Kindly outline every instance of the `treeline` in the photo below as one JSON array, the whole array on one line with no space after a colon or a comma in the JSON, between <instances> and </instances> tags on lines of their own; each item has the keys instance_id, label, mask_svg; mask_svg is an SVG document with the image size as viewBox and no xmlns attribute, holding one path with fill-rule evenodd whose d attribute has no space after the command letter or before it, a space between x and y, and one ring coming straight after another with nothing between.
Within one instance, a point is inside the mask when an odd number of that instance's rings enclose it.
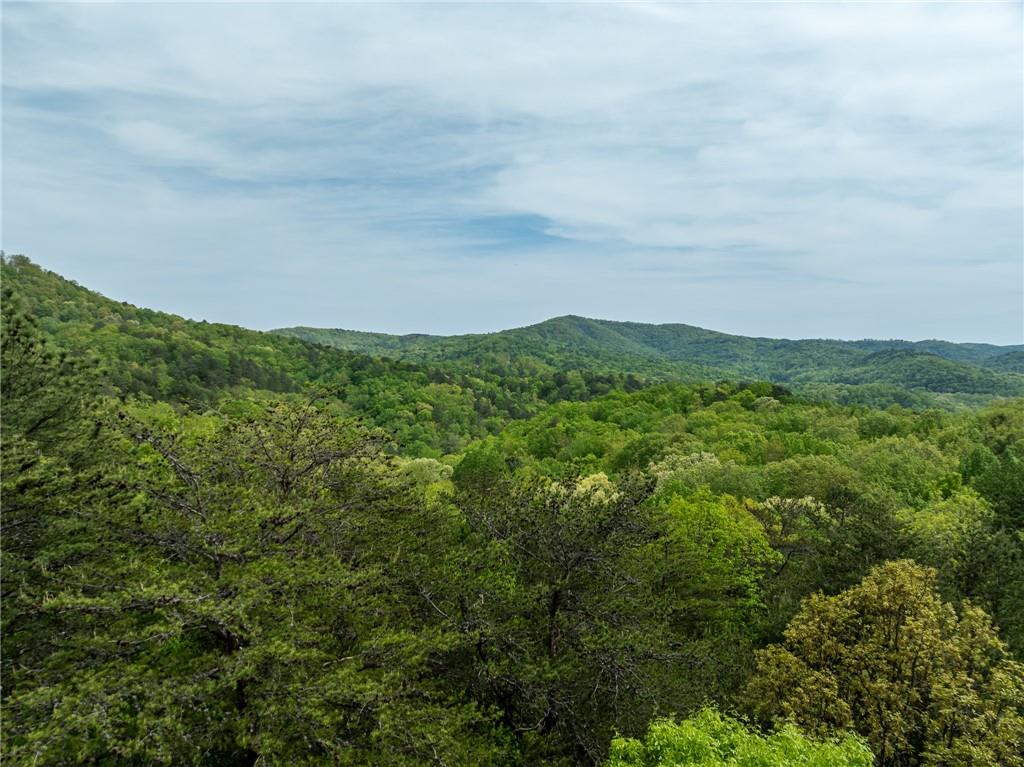
<instances>
[{"instance_id":1,"label":"treeline","mask_svg":"<svg viewBox=\"0 0 1024 767\"><path fill-rule=\"evenodd\" d=\"M552 405L440 460L395 450L396 436L372 424L404 422L395 412L411 401L388 387L415 389L396 362L365 378L369 419L351 401L239 388L198 401L115 389L110 369L125 366L143 338L125 329L91 342L81 307L39 316L7 294L2 326L3 750L10 764L383 765L782 765L1021 766L1024 749L1024 401L966 413L887 411L801 403L772 383L664 385ZM181 321L182 343L230 350L227 332ZM78 338L77 354L63 354L50 338ZM295 361L286 345L265 353Z\"/></svg>"}]
</instances>

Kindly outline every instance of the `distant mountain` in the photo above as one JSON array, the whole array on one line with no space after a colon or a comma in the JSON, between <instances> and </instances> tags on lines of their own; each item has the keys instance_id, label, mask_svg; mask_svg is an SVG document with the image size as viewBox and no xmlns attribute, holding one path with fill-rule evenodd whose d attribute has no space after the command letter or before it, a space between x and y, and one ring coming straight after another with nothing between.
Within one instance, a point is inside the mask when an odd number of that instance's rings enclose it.
<instances>
[{"instance_id":1,"label":"distant mountain","mask_svg":"<svg viewBox=\"0 0 1024 767\"><path fill-rule=\"evenodd\" d=\"M451 452L473 439L498 430L507 420L530 417L557 400L588 400L616 390L632 391L656 382L772 381L804 397L855 405L959 408L980 404L1000 396L1024 396L1024 346L892 341L785 340L737 336L682 324L653 325L565 316L527 327L493 333L455 336L398 335L295 327L269 333L192 320L112 300L43 269L20 255L0 262L5 301L18 301L59 348L96 357L101 363L105 385L122 394L207 406L229 393L298 393L313 385L331 392L345 411L384 426L425 454Z\"/></svg>"},{"instance_id":2,"label":"distant mountain","mask_svg":"<svg viewBox=\"0 0 1024 767\"><path fill-rule=\"evenodd\" d=\"M927 341L878 340L844 341L823 339L793 340L738 336L682 324L657 325L591 319L569 315L525 327L491 333L450 336L396 335L301 327L279 329L275 333L348 350L418 362L451 363L483 370L520 365L534 365L562 371L582 369L633 373L654 380L692 380L714 378L766 379L785 384L883 384L936 393L1015 396L1024 394L1024 347Z\"/></svg>"},{"instance_id":3,"label":"distant mountain","mask_svg":"<svg viewBox=\"0 0 1024 767\"><path fill-rule=\"evenodd\" d=\"M1015 352L1024 352L1024 345L1013 345L1003 346L980 343L956 343L939 340L927 340L914 342L895 340L864 340L841 342L868 352L874 352L890 350L907 350L932 354L952 360L987 366L992 361L1002 355Z\"/></svg>"},{"instance_id":4,"label":"distant mountain","mask_svg":"<svg viewBox=\"0 0 1024 767\"><path fill-rule=\"evenodd\" d=\"M1018 350L1013 350L998 355L987 358L983 364L992 370L1024 373L1024 351Z\"/></svg>"},{"instance_id":5,"label":"distant mountain","mask_svg":"<svg viewBox=\"0 0 1024 767\"><path fill-rule=\"evenodd\" d=\"M924 352L909 348L895 348L872 353L851 366L840 369L813 371L797 376L795 380L809 380L856 384L892 384L936 392L953 392L981 394L1017 393L1024 377L1012 374L1008 375L983 367L953 360L930 352Z\"/></svg>"}]
</instances>

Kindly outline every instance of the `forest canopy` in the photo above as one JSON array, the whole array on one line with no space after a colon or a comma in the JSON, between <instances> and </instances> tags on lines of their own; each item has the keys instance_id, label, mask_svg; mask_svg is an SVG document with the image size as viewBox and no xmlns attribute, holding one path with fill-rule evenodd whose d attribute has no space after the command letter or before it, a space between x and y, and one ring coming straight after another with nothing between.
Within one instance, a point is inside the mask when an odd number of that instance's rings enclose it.
<instances>
[{"instance_id":1,"label":"forest canopy","mask_svg":"<svg viewBox=\"0 0 1024 767\"><path fill-rule=\"evenodd\" d=\"M818 366L811 385L775 376L755 343L739 376L694 360L671 332L612 327L603 351L562 357L559 330L540 349L530 335L481 340L465 355L449 342L365 339L356 351L308 339L199 322L114 302L14 256L2 264L2 747L10 764L241 765L839 765L883 767L1021 765L1024 745L1024 400L1012 397L1012 369L985 366L977 349L807 345L787 350ZM636 349L655 340L689 368L664 366ZM720 361L737 359L732 342L692 333ZM907 370L915 379L961 383L907 387ZM845 369L842 382L822 371Z\"/></svg>"}]
</instances>

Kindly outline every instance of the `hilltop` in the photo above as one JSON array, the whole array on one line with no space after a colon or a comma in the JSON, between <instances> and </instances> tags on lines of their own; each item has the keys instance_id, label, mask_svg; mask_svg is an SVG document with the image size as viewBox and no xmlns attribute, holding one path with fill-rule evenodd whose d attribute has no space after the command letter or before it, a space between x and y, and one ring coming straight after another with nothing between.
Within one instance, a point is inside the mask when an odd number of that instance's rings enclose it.
<instances>
[{"instance_id":1,"label":"hilltop","mask_svg":"<svg viewBox=\"0 0 1024 767\"><path fill-rule=\"evenodd\" d=\"M274 333L341 349L414 362L453 363L484 370L512 368L528 363L563 371L585 369L636 374L652 380L763 379L835 396L848 391L849 386L895 387L913 392L952 396L963 403L978 395L1024 395L1024 376L1020 376L1024 347L938 341L869 340L845 341L824 339L792 340L734 335L684 324L657 325L594 319L568 315L525 327L485 334L447 336L386 334L301 327L278 329Z\"/></svg>"}]
</instances>

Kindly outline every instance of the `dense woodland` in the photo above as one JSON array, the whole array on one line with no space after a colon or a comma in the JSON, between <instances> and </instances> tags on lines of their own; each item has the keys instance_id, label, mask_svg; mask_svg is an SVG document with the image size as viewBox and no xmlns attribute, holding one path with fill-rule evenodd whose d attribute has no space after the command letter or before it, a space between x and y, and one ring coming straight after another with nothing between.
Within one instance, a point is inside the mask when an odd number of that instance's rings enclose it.
<instances>
[{"instance_id":1,"label":"dense woodland","mask_svg":"<svg viewBox=\"0 0 1024 767\"><path fill-rule=\"evenodd\" d=\"M568 315L524 328L489 334L445 337L418 335L401 336L308 328L286 328L275 333L348 350L418 362L440 362L450 366L495 370L504 375L527 359L534 373L539 365L558 371L597 370L637 373L652 381L771 380L816 398L885 407L890 404L951 409L982 403L994 396L1024 396L1024 346L1001 346L942 342L793 340L742 337L685 325L654 325L596 320Z\"/></svg>"},{"instance_id":2,"label":"dense woodland","mask_svg":"<svg viewBox=\"0 0 1024 767\"><path fill-rule=\"evenodd\" d=\"M679 340L678 325L659 328L567 318L516 333L434 340L365 335L347 351L331 331L268 334L189 320L112 301L16 257L2 263L2 744L5 763L32 765L490 765L950 767L1024 765L1024 423L1019 349L929 342L773 342L692 331L701 354ZM665 358L649 353L657 335Z\"/></svg>"}]
</instances>

